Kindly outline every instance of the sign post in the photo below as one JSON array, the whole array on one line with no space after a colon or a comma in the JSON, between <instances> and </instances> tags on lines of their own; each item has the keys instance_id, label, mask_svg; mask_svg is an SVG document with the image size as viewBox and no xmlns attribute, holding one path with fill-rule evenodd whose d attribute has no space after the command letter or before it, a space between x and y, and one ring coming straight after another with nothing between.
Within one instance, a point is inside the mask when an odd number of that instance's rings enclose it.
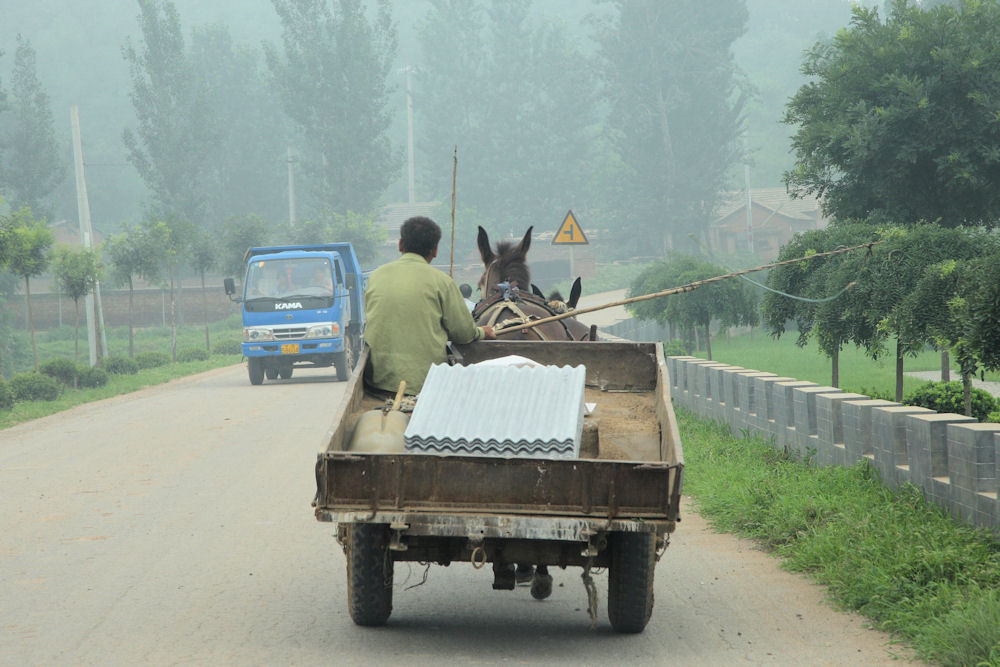
<instances>
[{"instance_id":1,"label":"sign post","mask_svg":"<svg viewBox=\"0 0 1000 667\"><path fill-rule=\"evenodd\" d=\"M556 232L552 241L552 245L568 245L570 249L570 279L575 278L575 267L574 246L581 245L588 245L589 242L571 210L569 210Z\"/></svg>"}]
</instances>

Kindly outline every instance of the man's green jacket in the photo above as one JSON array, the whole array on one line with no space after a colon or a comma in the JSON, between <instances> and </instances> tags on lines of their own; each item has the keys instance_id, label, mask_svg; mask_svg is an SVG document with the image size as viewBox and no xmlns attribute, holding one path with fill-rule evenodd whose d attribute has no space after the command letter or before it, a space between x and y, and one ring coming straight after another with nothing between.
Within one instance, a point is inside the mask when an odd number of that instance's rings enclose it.
<instances>
[{"instance_id":1,"label":"man's green jacket","mask_svg":"<svg viewBox=\"0 0 1000 667\"><path fill-rule=\"evenodd\" d=\"M446 342L467 343L483 338L483 330L476 326L454 279L433 267L422 257L413 253L405 253L399 259L378 268L370 275L365 295L366 328L365 339L369 346L372 370L371 385L394 393L403 379L407 384L407 393L418 393L432 364L447 362Z\"/></svg>"}]
</instances>

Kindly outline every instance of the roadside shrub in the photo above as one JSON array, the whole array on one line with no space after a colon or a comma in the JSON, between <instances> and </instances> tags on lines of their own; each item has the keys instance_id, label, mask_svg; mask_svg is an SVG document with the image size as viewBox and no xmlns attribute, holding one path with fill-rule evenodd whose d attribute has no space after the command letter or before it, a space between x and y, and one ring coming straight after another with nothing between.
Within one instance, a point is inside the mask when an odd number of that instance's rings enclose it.
<instances>
[{"instance_id":1,"label":"roadside shrub","mask_svg":"<svg viewBox=\"0 0 1000 667\"><path fill-rule=\"evenodd\" d=\"M928 408L938 412L964 414L964 399L962 382L956 381L950 382L930 382L919 387L904 398L905 404ZM988 392L977 388L971 388L971 408L972 416L981 422L985 421L990 413L997 409L996 401Z\"/></svg>"},{"instance_id":2,"label":"roadside shrub","mask_svg":"<svg viewBox=\"0 0 1000 667\"><path fill-rule=\"evenodd\" d=\"M108 374L104 369L97 367L80 366L79 370L78 381L78 386L82 388L93 388L105 386L108 381Z\"/></svg>"},{"instance_id":3,"label":"roadside shrub","mask_svg":"<svg viewBox=\"0 0 1000 667\"><path fill-rule=\"evenodd\" d=\"M54 400L61 394L62 387L56 379L38 372L19 373L11 378L10 387L15 401Z\"/></svg>"},{"instance_id":4,"label":"roadside shrub","mask_svg":"<svg viewBox=\"0 0 1000 667\"><path fill-rule=\"evenodd\" d=\"M663 350L665 356L683 356L687 354L684 345L683 341L676 339L663 342Z\"/></svg>"},{"instance_id":5,"label":"roadside shrub","mask_svg":"<svg viewBox=\"0 0 1000 667\"><path fill-rule=\"evenodd\" d=\"M198 347L185 347L177 351L177 362L203 361L208 359L208 352L204 348Z\"/></svg>"},{"instance_id":6,"label":"roadside shrub","mask_svg":"<svg viewBox=\"0 0 1000 667\"><path fill-rule=\"evenodd\" d=\"M170 357L165 353L158 351L146 351L135 355L134 360L138 365L138 369L147 369L162 366L170 363Z\"/></svg>"},{"instance_id":7,"label":"roadside shrub","mask_svg":"<svg viewBox=\"0 0 1000 667\"><path fill-rule=\"evenodd\" d=\"M14 403L14 398L13 393L7 382L0 378L0 409L10 409Z\"/></svg>"},{"instance_id":8,"label":"roadside shrub","mask_svg":"<svg viewBox=\"0 0 1000 667\"><path fill-rule=\"evenodd\" d=\"M989 423L1000 423L1000 410L995 410L988 415L985 421Z\"/></svg>"},{"instance_id":9,"label":"roadside shrub","mask_svg":"<svg viewBox=\"0 0 1000 667\"><path fill-rule=\"evenodd\" d=\"M66 358L55 358L40 365L40 372L59 381L63 384L69 386L75 386L78 372L76 364L72 361Z\"/></svg>"},{"instance_id":10,"label":"roadside shrub","mask_svg":"<svg viewBox=\"0 0 1000 667\"><path fill-rule=\"evenodd\" d=\"M225 339L214 342L212 353L218 355L242 355L242 350L240 341L236 339Z\"/></svg>"},{"instance_id":11,"label":"roadside shrub","mask_svg":"<svg viewBox=\"0 0 1000 667\"><path fill-rule=\"evenodd\" d=\"M139 372L139 364L133 359L121 356L110 356L104 359L103 364L104 369L109 373L118 375L135 374Z\"/></svg>"}]
</instances>

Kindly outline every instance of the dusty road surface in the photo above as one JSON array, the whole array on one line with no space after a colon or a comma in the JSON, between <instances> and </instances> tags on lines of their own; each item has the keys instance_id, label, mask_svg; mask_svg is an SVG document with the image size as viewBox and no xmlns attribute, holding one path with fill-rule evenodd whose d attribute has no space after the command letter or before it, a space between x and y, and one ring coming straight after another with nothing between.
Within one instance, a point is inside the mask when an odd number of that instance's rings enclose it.
<instances>
[{"instance_id":1,"label":"dusty road surface","mask_svg":"<svg viewBox=\"0 0 1000 667\"><path fill-rule=\"evenodd\" d=\"M597 630L590 630L579 569L554 572L557 587L549 601L533 601L525 588L512 592L491 592L489 568L477 572L466 564L431 568L426 584L406 591L421 580L423 567L397 566L394 614L384 629L354 627L345 609L345 563L329 525L315 522L309 506L314 490L313 465L331 410L344 388L324 369L297 371L292 379L250 387L244 366L234 366L73 410L0 432L0 665L153 664L240 665L511 663L717 665L726 664L892 664L886 636L864 629L859 618L831 611L818 587L777 569L777 562L735 538L714 534L689 511L657 569L655 612L646 632L633 637L611 633L603 606ZM606 575L597 579L603 605Z\"/></svg>"}]
</instances>

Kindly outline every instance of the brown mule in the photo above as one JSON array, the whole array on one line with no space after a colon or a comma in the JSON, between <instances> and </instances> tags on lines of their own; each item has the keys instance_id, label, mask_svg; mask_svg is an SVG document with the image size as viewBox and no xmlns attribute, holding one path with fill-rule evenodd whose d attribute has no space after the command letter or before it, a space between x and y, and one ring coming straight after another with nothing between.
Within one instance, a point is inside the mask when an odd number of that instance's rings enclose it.
<instances>
[{"instance_id":1,"label":"brown mule","mask_svg":"<svg viewBox=\"0 0 1000 667\"><path fill-rule=\"evenodd\" d=\"M545 299L530 280L530 271L526 261L526 255L530 247L533 227L529 228L519 243L504 241L498 243L495 252L491 247L487 232L479 226L477 242L485 269L478 283L483 297L472 313L478 325L500 329L552 316L575 308L581 292L580 278L575 281L568 301L553 298ZM573 317L525 329L514 329L498 334L505 340L530 340L583 341L593 340L591 329Z\"/></svg>"}]
</instances>

